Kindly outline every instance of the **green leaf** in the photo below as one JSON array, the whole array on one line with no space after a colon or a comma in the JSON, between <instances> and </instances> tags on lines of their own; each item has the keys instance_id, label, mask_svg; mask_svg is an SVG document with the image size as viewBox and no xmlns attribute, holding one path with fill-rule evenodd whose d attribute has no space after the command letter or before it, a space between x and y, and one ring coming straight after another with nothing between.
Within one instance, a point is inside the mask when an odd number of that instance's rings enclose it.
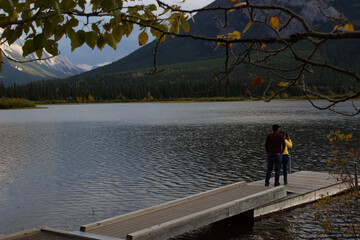
<instances>
[{"instance_id":1,"label":"green leaf","mask_svg":"<svg viewBox=\"0 0 360 240\"><path fill-rule=\"evenodd\" d=\"M16 41L18 39L19 39L22 34L22 30L21 26L18 26L14 29L16 30L10 30L9 35L7 39L9 45L10 45Z\"/></svg>"},{"instance_id":2,"label":"green leaf","mask_svg":"<svg viewBox=\"0 0 360 240\"><path fill-rule=\"evenodd\" d=\"M113 10L115 8L114 5L114 1L112 0L103 0L100 4L101 8L105 10Z\"/></svg>"},{"instance_id":3,"label":"green leaf","mask_svg":"<svg viewBox=\"0 0 360 240\"><path fill-rule=\"evenodd\" d=\"M28 19L32 17L33 17L33 15L32 11L26 10L21 13L21 18L24 19Z\"/></svg>"},{"instance_id":4,"label":"green leaf","mask_svg":"<svg viewBox=\"0 0 360 240\"><path fill-rule=\"evenodd\" d=\"M83 30L80 30L74 34L70 34L73 36L70 36L71 42L71 50L73 51L77 48L83 45L85 41L86 38L85 33Z\"/></svg>"},{"instance_id":5,"label":"green leaf","mask_svg":"<svg viewBox=\"0 0 360 240\"><path fill-rule=\"evenodd\" d=\"M14 6L12 1L10 0L2 0L1 2L0 0L1 5L1 9L8 13L10 13L14 10Z\"/></svg>"},{"instance_id":6,"label":"green leaf","mask_svg":"<svg viewBox=\"0 0 360 240\"><path fill-rule=\"evenodd\" d=\"M36 50L37 57L40 59L42 58L43 50L41 49L37 49L39 50Z\"/></svg>"},{"instance_id":7,"label":"green leaf","mask_svg":"<svg viewBox=\"0 0 360 240\"><path fill-rule=\"evenodd\" d=\"M97 40L97 47L101 50L103 49L106 43L106 40L104 36L102 35L100 35Z\"/></svg>"},{"instance_id":8,"label":"green leaf","mask_svg":"<svg viewBox=\"0 0 360 240\"><path fill-rule=\"evenodd\" d=\"M15 10L14 10L10 13L9 17L11 21L17 20L18 18L18 12Z\"/></svg>"},{"instance_id":9,"label":"green leaf","mask_svg":"<svg viewBox=\"0 0 360 240\"><path fill-rule=\"evenodd\" d=\"M116 50L117 46L117 44L114 38L111 34L106 34L105 36L107 44L115 50Z\"/></svg>"},{"instance_id":10,"label":"green leaf","mask_svg":"<svg viewBox=\"0 0 360 240\"><path fill-rule=\"evenodd\" d=\"M128 38L131 33L133 29L133 25L134 24L130 23L127 22L123 24L123 28L124 32L125 33Z\"/></svg>"},{"instance_id":11,"label":"green leaf","mask_svg":"<svg viewBox=\"0 0 360 240\"><path fill-rule=\"evenodd\" d=\"M39 34L35 36L33 40L34 40L33 45L34 45L34 49L37 50L41 50L41 52L46 43L46 36L45 38L44 34Z\"/></svg>"},{"instance_id":12,"label":"green leaf","mask_svg":"<svg viewBox=\"0 0 360 240\"><path fill-rule=\"evenodd\" d=\"M55 9L58 15L58 16L62 16L62 12L60 8L60 6L58 2L55 2Z\"/></svg>"},{"instance_id":13,"label":"green leaf","mask_svg":"<svg viewBox=\"0 0 360 240\"><path fill-rule=\"evenodd\" d=\"M63 0L61 3L61 9L66 10L64 11L73 10L76 6L77 5L75 1L71 0Z\"/></svg>"},{"instance_id":14,"label":"green leaf","mask_svg":"<svg viewBox=\"0 0 360 240\"><path fill-rule=\"evenodd\" d=\"M114 38L117 43L120 42L124 33L122 28L120 27L115 27L112 32L112 34Z\"/></svg>"},{"instance_id":15,"label":"green leaf","mask_svg":"<svg viewBox=\"0 0 360 240\"><path fill-rule=\"evenodd\" d=\"M56 26L56 25L57 24L52 21L46 21L44 27L43 32L45 36L47 39L51 37L54 34Z\"/></svg>"},{"instance_id":16,"label":"green leaf","mask_svg":"<svg viewBox=\"0 0 360 240\"><path fill-rule=\"evenodd\" d=\"M92 23L92 30L96 32L96 33L100 33L100 30L97 24L96 23Z\"/></svg>"},{"instance_id":17,"label":"green leaf","mask_svg":"<svg viewBox=\"0 0 360 240\"><path fill-rule=\"evenodd\" d=\"M58 43L57 45L56 41L52 40L48 40L45 45L45 50L50 54L54 56L55 56L59 54L58 49Z\"/></svg>"},{"instance_id":18,"label":"green leaf","mask_svg":"<svg viewBox=\"0 0 360 240\"><path fill-rule=\"evenodd\" d=\"M86 32L85 35L85 41L88 46L93 49L95 48L97 41L97 34L95 32L91 31L92 32Z\"/></svg>"},{"instance_id":19,"label":"green leaf","mask_svg":"<svg viewBox=\"0 0 360 240\"><path fill-rule=\"evenodd\" d=\"M155 4L151 4L147 6L146 7L147 10L152 12L157 10L157 6Z\"/></svg>"},{"instance_id":20,"label":"green leaf","mask_svg":"<svg viewBox=\"0 0 360 240\"><path fill-rule=\"evenodd\" d=\"M82 9L85 10L86 0L79 0L78 2L78 6Z\"/></svg>"},{"instance_id":21,"label":"green leaf","mask_svg":"<svg viewBox=\"0 0 360 240\"><path fill-rule=\"evenodd\" d=\"M71 18L66 24L66 26L73 27L71 28L78 26L79 22L76 18Z\"/></svg>"},{"instance_id":22,"label":"green leaf","mask_svg":"<svg viewBox=\"0 0 360 240\"><path fill-rule=\"evenodd\" d=\"M166 37L167 36L163 36L162 38L160 37L164 34L163 33L159 31L152 28L151 27L150 31L152 34L152 35L156 37L157 41L160 41L162 43L165 41ZM164 25L158 25L160 26L156 26L159 27L161 29L163 29L166 33L168 30L168 29L166 25L162 26Z\"/></svg>"},{"instance_id":23,"label":"green leaf","mask_svg":"<svg viewBox=\"0 0 360 240\"><path fill-rule=\"evenodd\" d=\"M190 30L190 27L188 22L186 19L182 21L182 28L187 34Z\"/></svg>"},{"instance_id":24,"label":"green leaf","mask_svg":"<svg viewBox=\"0 0 360 240\"><path fill-rule=\"evenodd\" d=\"M65 32L65 30L63 26L58 25L55 27L54 36L55 34L54 39L57 41L59 41L63 36Z\"/></svg>"},{"instance_id":25,"label":"green leaf","mask_svg":"<svg viewBox=\"0 0 360 240\"><path fill-rule=\"evenodd\" d=\"M44 7L49 8L53 6L54 6L55 0L38 0L40 4Z\"/></svg>"}]
</instances>

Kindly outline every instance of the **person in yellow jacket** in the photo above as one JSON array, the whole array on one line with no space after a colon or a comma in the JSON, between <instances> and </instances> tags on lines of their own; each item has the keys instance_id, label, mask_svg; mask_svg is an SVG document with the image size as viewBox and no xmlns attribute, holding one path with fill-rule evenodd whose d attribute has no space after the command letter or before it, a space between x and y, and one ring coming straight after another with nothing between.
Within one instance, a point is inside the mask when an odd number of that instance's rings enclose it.
<instances>
[{"instance_id":1,"label":"person in yellow jacket","mask_svg":"<svg viewBox=\"0 0 360 240\"><path fill-rule=\"evenodd\" d=\"M282 154L282 161L283 173L284 185L287 185L288 183L287 178L287 174L288 166L290 158L288 149L293 147L293 145L290 137L288 133L285 133L285 143L286 145Z\"/></svg>"}]
</instances>

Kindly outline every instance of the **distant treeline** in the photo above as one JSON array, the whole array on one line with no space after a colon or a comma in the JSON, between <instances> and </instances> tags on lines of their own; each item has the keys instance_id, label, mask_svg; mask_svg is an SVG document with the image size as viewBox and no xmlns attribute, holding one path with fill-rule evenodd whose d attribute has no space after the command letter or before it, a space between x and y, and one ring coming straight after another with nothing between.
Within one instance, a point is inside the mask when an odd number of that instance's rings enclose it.
<instances>
[{"instance_id":1,"label":"distant treeline","mask_svg":"<svg viewBox=\"0 0 360 240\"><path fill-rule=\"evenodd\" d=\"M217 85L212 81L208 81L204 82L191 80L178 82L164 81L154 81L136 80L118 81L114 78L110 79L94 79L92 84L82 86L81 81L72 83L44 81L22 85L14 85L7 88L0 82L0 97L15 98L25 98L34 101L46 103L62 103L102 102L113 101L122 102L135 101L166 100L184 98L203 98L226 97L247 97L248 84L240 81L231 82L230 85ZM354 90L354 87L322 85L313 85L312 88L318 90L322 93L328 95L340 95ZM303 96L300 86L299 88L290 88L286 93L284 93L279 97L286 98ZM253 87L252 92L262 94L262 87Z\"/></svg>"},{"instance_id":2,"label":"distant treeline","mask_svg":"<svg viewBox=\"0 0 360 240\"><path fill-rule=\"evenodd\" d=\"M171 66L166 66L165 71L154 75L145 74L145 70L141 71L122 73L115 73L103 75L78 76L68 79L60 79L41 81L32 83L25 85L18 85L14 84L7 87L0 83L0 97L15 98L25 98L34 101L46 103L67 102L71 103L116 101L120 102L150 100L164 100L186 98L242 97L248 97L247 92L250 86L251 92L261 96L266 84L256 86L249 84L259 73L249 73L248 70L240 69L236 70L230 77L230 81L229 85L217 85L214 79L215 73L220 71L218 67L219 61L207 61L199 63L195 63L179 64ZM307 78L307 86L326 95L341 95L348 92L356 92L359 88L359 84L354 82L343 79L319 70L314 74ZM279 97L285 98L303 96L301 86L289 89ZM270 89L273 91L277 89Z\"/></svg>"}]
</instances>

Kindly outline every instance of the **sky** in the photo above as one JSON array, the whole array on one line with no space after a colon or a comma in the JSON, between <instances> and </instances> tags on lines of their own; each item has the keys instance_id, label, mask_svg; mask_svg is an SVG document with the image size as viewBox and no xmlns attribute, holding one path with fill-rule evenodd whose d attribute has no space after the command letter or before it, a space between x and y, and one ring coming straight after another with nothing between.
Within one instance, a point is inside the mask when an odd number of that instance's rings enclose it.
<instances>
[{"instance_id":1,"label":"sky","mask_svg":"<svg viewBox=\"0 0 360 240\"><path fill-rule=\"evenodd\" d=\"M94 66L102 66L118 60L128 55L134 51L139 48L138 42L137 38L140 30L134 29L133 33L128 37L123 37L121 41L118 45L116 50L112 49L111 47L107 46L103 49L101 51L95 48L94 50L89 47L85 44L81 47L74 50L72 53L69 39L63 39L59 42L59 46L60 54L67 57L72 63L84 69L89 70ZM214 1L212 0L186 0L182 5L184 9L194 9L203 7ZM181 0L165 0L163 1L169 4L178 4ZM143 0L142 2L145 4L154 3L154 0ZM149 43L150 42L153 38L149 39Z\"/></svg>"}]
</instances>

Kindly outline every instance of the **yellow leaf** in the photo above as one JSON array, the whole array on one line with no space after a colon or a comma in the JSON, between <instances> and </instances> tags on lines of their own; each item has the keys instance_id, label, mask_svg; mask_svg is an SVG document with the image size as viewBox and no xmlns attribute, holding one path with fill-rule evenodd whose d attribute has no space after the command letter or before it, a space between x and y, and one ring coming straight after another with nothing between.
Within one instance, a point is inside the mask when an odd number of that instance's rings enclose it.
<instances>
[{"instance_id":1,"label":"yellow leaf","mask_svg":"<svg viewBox=\"0 0 360 240\"><path fill-rule=\"evenodd\" d=\"M352 24L347 24L343 27L347 30L350 31L354 31L354 28Z\"/></svg>"},{"instance_id":2,"label":"yellow leaf","mask_svg":"<svg viewBox=\"0 0 360 240\"><path fill-rule=\"evenodd\" d=\"M18 19L18 14L16 10L13 10L12 14L10 16L10 20L13 21Z\"/></svg>"},{"instance_id":3,"label":"yellow leaf","mask_svg":"<svg viewBox=\"0 0 360 240\"><path fill-rule=\"evenodd\" d=\"M147 43L148 39L148 35L147 33L143 31L143 32L140 33L138 37L138 41L140 46L145 45Z\"/></svg>"},{"instance_id":4,"label":"yellow leaf","mask_svg":"<svg viewBox=\"0 0 360 240\"><path fill-rule=\"evenodd\" d=\"M271 17L270 20L270 25L273 29L277 29L279 25L280 22L279 17L275 16L276 17Z\"/></svg>"},{"instance_id":5,"label":"yellow leaf","mask_svg":"<svg viewBox=\"0 0 360 240\"><path fill-rule=\"evenodd\" d=\"M264 51L268 50L267 49L267 48L266 44L262 43L261 44L261 49Z\"/></svg>"},{"instance_id":6,"label":"yellow leaf","mask_svg":"<svg viewBox=\"0 0 360 240\"><path fill-rule=\"evenodd\" d=\"M246 3L244 2L240 3L238 3L233 6L238 7L246 5Z\"/></svg>"},{"instance_id":7,"label":"yellow leaf","mask_svg":"<svg viewBox=\"0 0 360 240\"><path fill-rule=\"evenodd\" d=\"M185 18L182 22L181 27L182 25L183 30L187 33L190 31L190 27L188 22Z\"/></svg>"},{"instance_id":8,"label":"yellow leaf","mask_svg":"<svg viewBox=\"0 0 360 240\"><path fill-rule=\"evenodd\" d=\"M338 25L336 25L333 30L337 30L340 26Z\"/></svg>"},{"instance_id":9,"label":"yellow leaf","mask_svg":"<svg viewBox=\"0 0 360 240\"><path fill-rule=\"evenodd\" d=\"M167 8L169 9L165 9L164 12L159 15L160 16L164 15L171 9Z\"/></svg>"},{"instance_id":10,"label":"yellow leaf","mask_svg":"<svg viewBox=\"0 0 360 240\"><path fill-rule=\"evenodd\" d=\"M281 81L278 85L280 87L286 87L290 84L288 83L286 83Z\"/></svg>"},{"instance_id":11,"label":"yellow leaf","mask_svg":"<svg viewBox=\"0 0 360 240\"><path fill-rule=\"evenodd\" d=\"M253 23L251 20L246 26L244 30L243 29L243 33L244 33L250 28Z\"/></svg>"},{"instance_id":12,"label":"yellow leaf","mask_svg":"<svg viewBox=\"0 0 360 240\"><path fill-rule=\"evenodd\" d=\"M256 85L260 85L264 83L264 80L260 74L251 82L251 84Z\"/></svg>"},{"instance_id":13,"label":"yellow leaf","mask_svg":"<svg viewBox=\"0 0 360 240\"><path fill-rule=\"evenodd\" d=\"M221 42L218 42L218 43L215 49L213 50L216 51L221 44Z\"/></svg>"},{"instance_id":14,"label":"yellow leaf","mask_svg":"<svg viewBox=\"0 0 360 240\"><path fill-rule=\"evenodd\" d=\"M228 33L226 36L228 39L237 40L241 39L241 33L239 31L235 31L231 33Z\"/></svg>"}]
</instances>

